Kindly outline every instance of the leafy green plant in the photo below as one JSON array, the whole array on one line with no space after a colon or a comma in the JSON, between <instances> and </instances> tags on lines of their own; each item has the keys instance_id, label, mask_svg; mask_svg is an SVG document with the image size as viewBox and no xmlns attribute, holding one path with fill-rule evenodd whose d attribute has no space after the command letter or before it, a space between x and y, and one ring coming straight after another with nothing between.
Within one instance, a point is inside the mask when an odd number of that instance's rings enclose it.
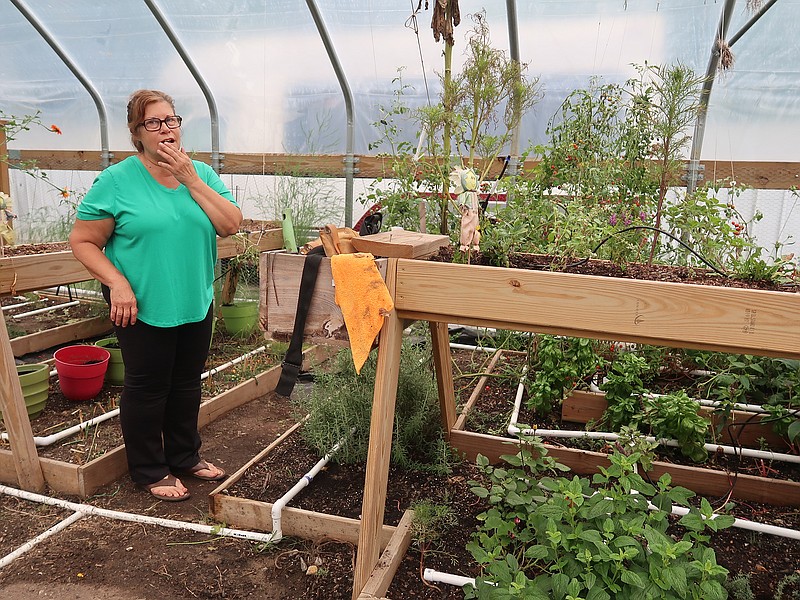
<instances>
[{"instance_id":1,"label":"leafy green plant","mask_svg":"<svg viewBox=\"0 0 800 600\"><path fill-rule=\"evenodd\" d=\"M602 363L602 359L595 351L595 341L584 338L567 338L549 335L540 335L537 339L531 370L533 374L531 383L527 386L529 396L527 404L529 408L546 413L550 412L554 404L560 402L564 395L577 387L586 376L593 375Z\"/></svg>"},{"instance_id":2,"label":"leafy green plant","mask_svg":"<svg viewBox=\"0 0 800 600\"><path fill-rule=\"evenodd\" d=\"M365 461L367 454L377 358L373 351L359 374L356 373L350 350L344 350L337 355L332 368L315 372L316 378L311 394L297 397L297 406L301 413L311 415L302 429L303 439L323 456L340 440L347 440L332 460L346 465ZM421 347L404 341L400 361L391 456L391 462L399 467L447 473L454 458L444 439L440 421L437 385L433 374L429 346Z\"/></svg>"},{"instance_id":3,"label":"leafy green plant","mask_svg":"<svg viewBox=\"0 0 800 600\"><path fill-rule=\"evenodd\" d=\"M631 421L634 426L638 425L642 430L647 426L655 437L661 439L677 439L681 453L699 463L707 459L708 453L704 446L709 424L708 420L698 413L699 407L698 403L688 396L684 390L679 390L656 398L648 398L644 405L644 409L640 417L636 417Z\"/></svg>"},{"instance_id":4,"label":"leafy green plant","mask_svg":"<svg viewBox=\"0 0 800 600\"><path fill-rule=\"evenodd\" d=\"M513 598L571 600L603 600L633 598L691 598L709 600L726 598L722 584L728 571L717 564L713 550L706 545L706 530L715 531L732 525L733 517L721 516L711 519L711 506L703 499L700 508L692 508L679 522L684 528L683 536L668 532L668 515L674 505L686 506L693 492L682 487L670 487L670 477L666 473L655 484L647 483L635 468L648 451L646 446L634 445L631 452L615 451L609 457L610 465L592 478L550 476L569 469L553 461L539 438L529 438L516 455L502 457L506 466L491 466L486 458L479 455L478 464L487 481L472 482L474 494L488 502L490 508L479 516L481 525L468 547L485 573L476 579L476 588L465 588L466 598Z\"/></svg>"},{"instance_id":5,"label":"leafy green plant","mask_svg":"<svg viewBox=\"0 0 800 600\"><path fill-rule=\"evenodd\" d=\"M647 363L646 359L630 352L624 352L612 364L604 382L598 387L605 392L607 407L600 422L616 431L633 422L635 416L642 411L642 397L646 391L641 375L647 370Z\"/></svg>"}]
</instances>

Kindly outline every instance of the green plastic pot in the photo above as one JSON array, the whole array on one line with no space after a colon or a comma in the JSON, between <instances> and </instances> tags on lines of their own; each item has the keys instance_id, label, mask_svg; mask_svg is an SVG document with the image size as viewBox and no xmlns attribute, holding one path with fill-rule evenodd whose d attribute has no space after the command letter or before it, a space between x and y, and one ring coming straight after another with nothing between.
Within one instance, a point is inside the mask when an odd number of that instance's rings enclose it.
<instances>
[{"instance_id":1,"label":"green plastic pot","mask_svg":"<svg viewBox=\"0 0 800 600\"><path fill-rule=\"evenodd\" d=\"M17 365L17 374L21 385L26 407L27 413L30 419L37 417L45 408L49 393L49 384L50 366L44 363L32 363L34 364ZM0 412L0 418L2 418L2 412Z\"/></svg>"},{"instance_id":2,"label":"green plastic pot","mask_svg":"<svg viewBox=\"0 0 800 600\"><path fill-rule=\"evenodd\" d=\"M113 336L111 337L102 339L97 341L94 345L102 347L109 351L110 357L105 377L105 381L111 385L119 386L123 385L125 369L121 351L118 345L117 337Z\"/></svg>"},{"instance_id":3,"label":"green plastic pot","mask_svg":"<svg viewBox=\"0 0 800 600\"><path fill-rule=\"evenodd\" d=\"M258 321L259 311L259 303L256 301L247 301L226 305L221 305L220 309L226 331L230 334L241 337L247 337L253 332Z\"/></svg>"}]
</instances>

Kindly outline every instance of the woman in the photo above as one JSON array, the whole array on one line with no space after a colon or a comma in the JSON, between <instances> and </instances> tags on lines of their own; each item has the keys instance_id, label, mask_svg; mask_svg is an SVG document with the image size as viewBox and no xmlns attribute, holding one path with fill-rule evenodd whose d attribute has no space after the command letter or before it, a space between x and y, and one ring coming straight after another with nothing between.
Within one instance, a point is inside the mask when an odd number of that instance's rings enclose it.
<instances>
[{"instance_id":1,"label":"woman","mask_svg":"<svg viewBox=\"0 0 800 600\"><path fill-rule=\"evenodd\" d=\"M98 176L78 207L77 218L69 239L74 255L102 285L125 363L125 381L120 403L120 419L131 479L161 500L178 501L190 498L189 491L175 475L186 475L209 481L224 480L225 471L201 459L197 423L201 394L201 378L211 338L214 267L217 255L216 237L235 234L243 217L230 192L210 166L190 159L181 146L181 117L175 114L173 98L157 90L134 91L127 106L128 126L137 154L109 167Z\"/></svg>"}]
</instances>

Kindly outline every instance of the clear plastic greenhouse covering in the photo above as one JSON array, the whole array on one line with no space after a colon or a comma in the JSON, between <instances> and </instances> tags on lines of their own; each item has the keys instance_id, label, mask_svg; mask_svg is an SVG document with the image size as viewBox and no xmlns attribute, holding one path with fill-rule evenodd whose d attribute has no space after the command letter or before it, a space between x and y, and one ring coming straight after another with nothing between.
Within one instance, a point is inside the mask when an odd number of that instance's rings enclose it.
<instances>
[{"instance_id":1,"label":"clear plastic greenhouse covering","mask_svg":"<svg viewBox=\"0 0 800 600\"><path fill-rule=\"evenodd\" d=\"M221 152L345 153L346 121L343 93L306 0L154 0L210 89L219 110ZM585 88L594 76L608 83L621 83L635 74L632 64L684 63L701 75L706 71L724 3L720 0L460 0L462 23L455 29L454 70L459 70L473 13L485 11L495 47L509 49L508 7L516 6L520 59L541 82L544 98L521 124L521 150L544 141L545 126L572 89ZM125 123L125 104L132 90L155 87L172 94L184 120L184 143L188 150L211 150L211 113L200 87L144 0L26 0L24 4L89 80L107 108L110 150L131 150ZM735 67L717 78L712 91L701 158L705 160L797 161L800 133L799 0L779 0L734 45ZM378 133L371 125L380 116L379 106L390 106L402 75L405 102L411 106L437 101L443 64L442 45L433 40L430 9L417 10L421 0L315 0L353 96L354 153L367 154ZM101 149L98 110L88 92L11 0L0 0L0 107L6 114L23 115L39 111L43 124L58 124L63 136L32 130L14 141L12 149ZM728 35L738 32L752 17L744 0L736 3ZM403 131L411 142L419 132Z\"/></svg>"}]
</instances>

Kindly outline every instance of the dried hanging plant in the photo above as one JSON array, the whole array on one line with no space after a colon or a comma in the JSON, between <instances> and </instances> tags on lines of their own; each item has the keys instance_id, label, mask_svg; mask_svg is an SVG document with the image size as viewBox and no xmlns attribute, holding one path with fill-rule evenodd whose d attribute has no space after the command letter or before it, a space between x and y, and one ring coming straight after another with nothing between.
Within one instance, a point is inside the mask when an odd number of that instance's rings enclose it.
<instances>
[{"instance_id":1,"label":"dried hanging plant","mask_svg":"<svg viewBox=\"0 0 800 600\"><path fill-rule=\"evenodd\" d=\"M719 69L723 71L728 71L734 65L734 56L729 44L724 40L720 38L717 42L718 51L720 56L719 61Z\"/></svg>"}]
</instances>

